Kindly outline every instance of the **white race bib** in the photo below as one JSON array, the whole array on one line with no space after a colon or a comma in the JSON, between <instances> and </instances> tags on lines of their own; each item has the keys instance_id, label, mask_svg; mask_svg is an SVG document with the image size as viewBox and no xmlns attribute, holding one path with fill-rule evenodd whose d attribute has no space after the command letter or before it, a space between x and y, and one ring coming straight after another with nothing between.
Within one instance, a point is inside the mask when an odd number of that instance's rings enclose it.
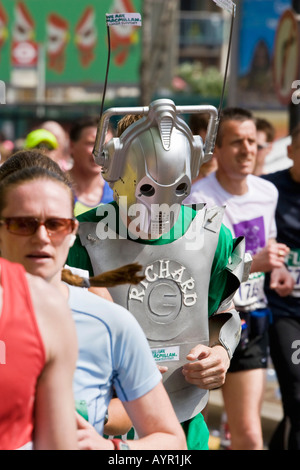
<instances>
[{"instance_id":1,"label":"white race bib","mask_svg":"<svg viewBox=\"0 0 300 470\"><path fill-rule=\"evenodd\" d=\"M265 277L264 273L260 272L256 272L249 275L249 277L247 281L241 284L239 288L234 297L234 303L237 309L248 311L253 310L260 308L265 308L267 304L264 292L264 283Z\"/></svg>"},{"instance_id":2,"label":"white race bib","mask_svg":"<svg viewBox=\"0 0 300 470\"><path fill-rule=\"evenodd\" d=\"M300 249L291 249L286 261L287 263L287 268L292 276L295 282L294 288L291 294L290 295L294 297L300 297Z\"/></svg>"}]
</instances>

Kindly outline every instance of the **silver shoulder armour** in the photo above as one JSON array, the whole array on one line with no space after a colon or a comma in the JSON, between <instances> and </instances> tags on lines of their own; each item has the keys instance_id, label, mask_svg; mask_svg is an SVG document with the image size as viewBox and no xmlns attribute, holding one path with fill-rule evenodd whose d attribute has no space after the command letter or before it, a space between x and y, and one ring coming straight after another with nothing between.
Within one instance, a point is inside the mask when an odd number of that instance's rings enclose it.
<instances>
[{"instance_id":1,"label":"silver shoulder armour","mask_svg":"<svg viewBox=\"0 0 300 470\"><path fill-rule=\"evenodd\" d=\"M239 313L235 309L233 305L233 298L236 291L242 282L245 282L248 278L250 271L252 259L249 253L245 253L245 241L244 237L240 237L236 240L236 244L226 269L228 270L229 276L229 280L228 285L230 290L226 299L220 305L218 311L210 319L210 330L214 325L214 321L219 327L219 333L218 342L226 349L230 360L240 340L241 330L241 321Z\"/></svg>"}]
</instances>

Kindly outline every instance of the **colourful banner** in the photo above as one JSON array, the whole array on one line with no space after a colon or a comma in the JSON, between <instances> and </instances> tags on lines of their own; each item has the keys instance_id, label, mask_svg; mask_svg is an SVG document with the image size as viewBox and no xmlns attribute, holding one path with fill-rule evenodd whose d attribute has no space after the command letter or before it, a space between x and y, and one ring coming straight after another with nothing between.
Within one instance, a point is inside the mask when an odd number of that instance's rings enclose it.
<instances>
[{"instance_id":1,"label":"colourful banner","mask_svg":"<svg viewBox=\"0 0 300 470\"><path fill-rule=\"evenodd\" d=\"M239 23L239 28L236 38L238 59L237 70L232 72L237 74L237 86L234 91L236 104L243 107L249 107L252 109L269 109L282 107L277 100L274 88L272 73L273 60L276 31L281 14L290 6L290 0L244 0L238 7L240 18Z\"/></svg>"},{"instance_id":2,"label":"colourful banner","mask_svg":"<svg viewBox=\"0 0 300 470\"><path fill-rule=\"evenodd\" d=\"M99 84L104 81L108 51L107 40L106 14L140 13L142 0L19 0L0 0L0 79L8 83L11 78L12 70L16 68L33 68L37 67L39 52L42 46L44 56L46 83L85 85ZM109 78L110 83L119 83L130 84L139 82L139 69L141 50L141 35L140 28L134 24L125 24L110 27L111 49L111 60Z\"/></svg>"}]
</instances>

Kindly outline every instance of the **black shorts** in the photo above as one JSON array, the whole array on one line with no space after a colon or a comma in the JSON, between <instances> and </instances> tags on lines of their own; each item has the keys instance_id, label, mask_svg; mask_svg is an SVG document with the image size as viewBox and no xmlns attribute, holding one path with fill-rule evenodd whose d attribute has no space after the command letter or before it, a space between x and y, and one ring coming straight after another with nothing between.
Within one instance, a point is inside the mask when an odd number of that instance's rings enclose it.
<instances>
[{"instance_id":1,"label":"black shorts","mask_svg":"<svg viewBox=\"0 0 300 470\"><path fill-rule=\"evenodd\" d=\"M242 329L241 339L233 355L228 372L235 372L256 369L263 368L263 369L267 368L269 352L268 327L269 323L268 319L268 315L264 316L253 316L249 313L240 313L241 318L246 326L247 327Z\"/></svg>"}]
</instances>

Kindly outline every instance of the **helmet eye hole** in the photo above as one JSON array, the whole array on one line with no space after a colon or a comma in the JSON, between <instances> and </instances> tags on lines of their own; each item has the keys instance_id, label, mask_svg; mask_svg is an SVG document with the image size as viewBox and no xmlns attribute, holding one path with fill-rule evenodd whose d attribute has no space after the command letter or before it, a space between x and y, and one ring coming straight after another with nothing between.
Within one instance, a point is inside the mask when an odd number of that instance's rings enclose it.
<instances>
[{"instance_id":1,"label":"helmet eye hole","mask_svg":"<svg viewBox=\"0 0 300 470\"><path fill-rule=\"evenodd\" d=\"M175 191L175 192L177 196L181 196L185 194L186 194L188 187L187 183L182 183L178 185Z\"/></svg>"},{"instance_id":2,"label":"helmet eye hole","mask_svg":"<svg viewBox=\"0 0 300 470\"><path fill-rule=\"evenodd\" d=\"M152 185L148 184L144 184L140 187L140 191L141 195L148 197L150 197L154 195L155 191L154 187Z\"/></svg>"}]
</instances>

